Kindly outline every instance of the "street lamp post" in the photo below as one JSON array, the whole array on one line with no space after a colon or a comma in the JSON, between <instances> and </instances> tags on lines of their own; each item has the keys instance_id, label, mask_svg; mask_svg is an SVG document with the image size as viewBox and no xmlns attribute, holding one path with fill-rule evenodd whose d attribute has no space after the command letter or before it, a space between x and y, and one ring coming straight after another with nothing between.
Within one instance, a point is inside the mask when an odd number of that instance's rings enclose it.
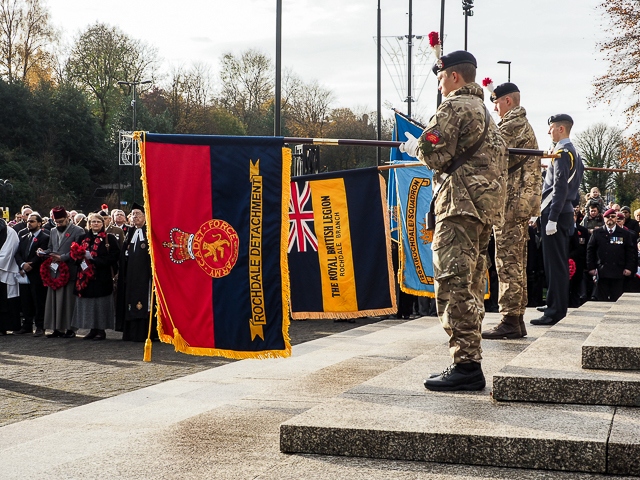
<instances>
[{"instance_id":1,"label":"street lamp post","mask_svg":"<svg viewBox=\"0 0 640 480\"><path fill-rule=\"evenodd\" d=\"M510 69L511 61L502 60L497 62L499 64L506 64L508 67L508 80L506 81L510 82Z\"/></svg>"},{"instance_id":2,"label":"street lamp post","mask_svg":"<svg viewBox=\"0 0 640 480\"><path fill-rule=\"evenodd\" d=\"M473 16L473 6L474 0L462 0L462 4L463 14L465 17L464 43L464 50L466 51L468 50L467 46L468 28L468 17Z\"/></svg>"},{"instance_id":3,"label":"street lamp post","mask_svg":"<svg viewBox=\"0 0 640 480\"><path fill-rule=\"evenodd\" d=\"M143 81L117 81L118 85L125 86L129 86L132 94L131 107L132 105L132 130L135 132L137 129L137 119L136 115L137 97L137 85L150 84L153 82L150 80L145 80ZM132 158L133 176L132 181L132 203L135 202L135 197L136 191L135 187L136 175L136 155L133 155Z\"/></svg>"}]
</instances>

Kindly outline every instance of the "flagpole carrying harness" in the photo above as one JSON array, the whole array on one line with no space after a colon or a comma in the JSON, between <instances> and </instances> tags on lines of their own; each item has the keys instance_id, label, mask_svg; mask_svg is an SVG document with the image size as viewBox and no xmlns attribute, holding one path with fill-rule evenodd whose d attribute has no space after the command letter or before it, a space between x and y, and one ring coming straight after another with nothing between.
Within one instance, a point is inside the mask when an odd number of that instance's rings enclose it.
<instances>
[{"instance_id":1,"label":"flagpole carrying harness","mask_svg":"<svg viewBox=\"0 0 640 480\"><path fill-rule=\"evenodd\" d=\"M485 140L487 134L490 121L490 115L488 110L485 105L485 125L484 130L481 136L473 145L463 152L456 158L452 162L441 176L442 181L440 182L437 190L433 194L430 205L429 211L426 217L426 228L429 230L434 230L436 221L434 211L436 198L446 180L451 177L452 173L454 172L471 158L476 152Z\"/></svg>"}]
</instances>

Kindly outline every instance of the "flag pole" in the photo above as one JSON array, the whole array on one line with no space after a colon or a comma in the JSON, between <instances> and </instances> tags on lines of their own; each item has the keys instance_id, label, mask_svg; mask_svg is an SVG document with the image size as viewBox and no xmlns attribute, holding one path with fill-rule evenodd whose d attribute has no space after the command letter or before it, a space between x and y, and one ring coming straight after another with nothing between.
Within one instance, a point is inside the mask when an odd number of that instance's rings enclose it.
<instances>
[{"instance_id":1,"label":"flag pole","mask_svg":"<svg viewBox=\"0 0 640 480\"><path fill-rule=\"evenodd\" d=\"M426 166L419 162L410 162L408 163L403 163L391 164L377 167L379 171L389 170L399 168L406 168ZM596 167L585 167L585 170L597 171L618 172L625 173L629 171L625 169L610 168ZM556 153L555 158L561 157L560 155ZM547 165L542 165L542 168L547 168Z\"/></svg>"},{"instance_id":2,"label":"flag pole","mask_svg":"<svg viewBox=\"0 0 640 480\"><path fill-rule=\"evenodd\" d=\"M292 137L284 137L284 143L299 144L321 145L328 146L357 146L388 147L397 148L404 142L381 140L345 139L314 138ZM509 148L509 154L517 155L538 156L545 158L558 158L560 155L540 150L513 148Z\"/></svg>"}]
</instances>

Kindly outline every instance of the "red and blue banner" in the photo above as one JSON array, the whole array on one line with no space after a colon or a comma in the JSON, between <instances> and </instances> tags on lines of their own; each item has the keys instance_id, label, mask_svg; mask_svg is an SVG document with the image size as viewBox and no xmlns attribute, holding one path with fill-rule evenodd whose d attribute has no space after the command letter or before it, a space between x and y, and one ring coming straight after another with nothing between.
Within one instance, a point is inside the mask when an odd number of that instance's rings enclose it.
<instances>
[{"instance_id":1,"label":"red and blue banner","mask_svg":"<svg viewBox=\"0 0 640 480\"><path fill-rule=\"evenodd\" d=\"M366 316L393 314L397 312L390 248L390 242L384 191L384 182L375 167L370 168L294 177L291 183L288 253L291 290L291 310L293 319L322 318L345 319Z\"/></svg>"},{"instance_id":2,"label":"red and blue banner","mask_svg":"<svg viewBox=\"0 0 640 480\"><path fill-rule=\"evenodd\" d=\"M291 352L288 331L289 322L287 254L288 214L291 153L283 145L283 138L145 134L141 148L145 204L152 257L153 279L158 308L158 330L162 341L174 344L176 350L195 355L214 355L232 358L250 358L287 357Z\"/></svg>"}]
</instances>

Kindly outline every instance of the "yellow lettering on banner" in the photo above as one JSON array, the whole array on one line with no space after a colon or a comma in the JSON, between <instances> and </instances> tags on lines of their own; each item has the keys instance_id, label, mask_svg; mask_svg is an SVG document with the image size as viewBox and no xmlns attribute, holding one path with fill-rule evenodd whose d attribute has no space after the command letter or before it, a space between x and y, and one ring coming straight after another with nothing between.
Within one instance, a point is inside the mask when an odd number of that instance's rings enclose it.
<instances>
[{"instance_id":1,"label":"yellow lettering on banner","mask_svg":"<svg viewBox=\"0 0 640 480\"><path fill-rule=\"evenodd\" d=\"M413 178L410 184L408 194L406 214L406 219L407 237L409 248L418 278L422 284L433 284L432 277L428 277L424 270L419 253L418 230L418 223L416 218L417 206L417 202L420 188L429 186L431 182L425 178Z\"/></svg>"},{"instance_id":2,"label":"yellow lettering on banner","mask_svg":"<svg viewBox=\"0 0 640 480\"><path fill-rule=\"evenodd\" d=\"M334 312L349 312L358 311L355 276L352 255L352 250L346 192L343 179L328 179L310 182L313 208L315 229L318 240L318 255L319 259L324 310Z\"/></svg>"},{"instance_id":3,"label":"yellow lettering on banner","mask_svg":"<svg viewBox=\"0 0 640 480\"><path fill-rule=\"evenodd\" d=\"M250 235L249 248L249 274L251 317L249 321L250 325L251 341L255 340L256 336L260 337L264 342L264 335L263 328L266 323L266 315L263 288L262 256L263 200L263 190L262 177L259 173L259 158L254 164L251 160L249 168L251 185L249 231Z\"/></svg>"}]
</instances>

